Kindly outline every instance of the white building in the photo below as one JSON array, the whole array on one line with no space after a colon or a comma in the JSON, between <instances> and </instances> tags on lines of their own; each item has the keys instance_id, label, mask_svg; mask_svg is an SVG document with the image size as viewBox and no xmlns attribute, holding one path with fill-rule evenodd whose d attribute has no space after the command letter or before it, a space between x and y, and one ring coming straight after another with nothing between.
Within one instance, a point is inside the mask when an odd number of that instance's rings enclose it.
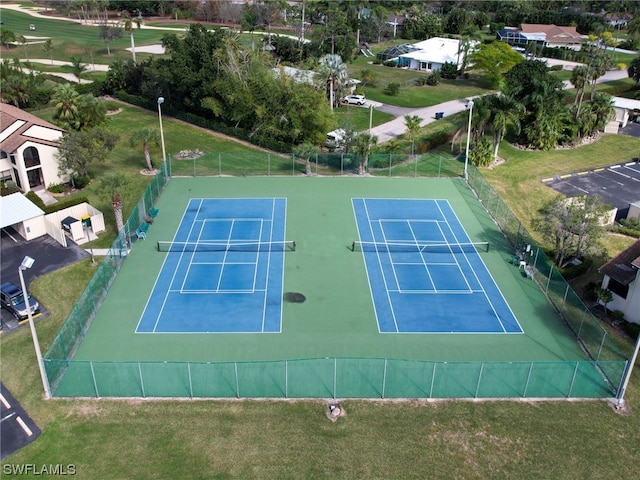
<instances>
[{"instance_id":1,"label":"white building","mask_svg":"<svg viewBox=\"0 0 640 480\"><path fill-rule=\"evenodd\" d=\"M414 70L431 71L435 71L440 70L445 63L452 63L460 69L464 59L464 53L460 49L460 40L436 37L424 41L413 44L412 46L416 50L399 55L398 60L399 66L407 67ZM472 42L472 46L478 42Z\"/></svg>"},{"instance_id":2,"label":"white building","mask_svg":"<svg viewBox=\"0 0 640 480\"><path fill-rule=\"evenodd\" d=\"M14 181L23 192L46 189L47 185L63 183L68 179L58 175L58 162L56 155L59 146L59 142L64 130L31 114L11 105L0 103L0 181Z\"/></svg>"},{"instance_id":3,"label":"white building","mask_svg":"<svg viewBox=\"0 0 640 480\"><path fill-rule=\"evenodd\" d=\"M613 300L606 305L608 310L617 310L622 312L626 321L640 324L640 239L632 245L599 269L604 276L602 287L612 292Z\"/></svg>"}]
</instances>

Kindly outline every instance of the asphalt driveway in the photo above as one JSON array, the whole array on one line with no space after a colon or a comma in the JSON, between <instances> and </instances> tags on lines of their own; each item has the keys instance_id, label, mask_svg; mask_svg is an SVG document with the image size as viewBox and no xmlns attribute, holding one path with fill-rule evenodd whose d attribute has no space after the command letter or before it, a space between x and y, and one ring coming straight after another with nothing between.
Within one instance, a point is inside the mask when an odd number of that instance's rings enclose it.
<instances>
[{"instance_id":1,"label":"asphalt driveway","mask_svg":"<svg viewBox=\"0 0 640 480\"><path fill-rule=\"evenodd\" d=\"M11 282L20 286L18 269L24 257L31 256L35 261L31 269L25 270L23 274L27 288L34 279L42 275L52 272L90 256L85 250L69 240L69 246L63 247L52 238L47 235L28 241L19 236L12 228L2 229L0 240L1 253L0 258L0 276L3 282ZM17 323L14 317L3 308L0 314L2 322L3 331L8 331L17 327ZM39 318L46 317L46 305L41 305L43 315Z\"/></svg>"}]
</instances>

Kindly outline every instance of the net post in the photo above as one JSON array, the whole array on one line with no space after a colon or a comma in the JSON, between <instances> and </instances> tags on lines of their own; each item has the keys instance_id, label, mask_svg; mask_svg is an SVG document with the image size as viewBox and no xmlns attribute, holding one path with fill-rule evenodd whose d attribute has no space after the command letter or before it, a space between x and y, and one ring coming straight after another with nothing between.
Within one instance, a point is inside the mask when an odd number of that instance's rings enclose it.
<instances>
[{"instance_id":1,"label":"net post","mask_svg":"<svg viewBox=\"0 0 640 480\"><path fill-rule=\"evenodd\" d=\"M351 247L351 251L354 252L355 250L355 241L353 241Z\"/></svg>"},{"instance_id":2,"label":"net post","mask_svg":"<svg viewBox=\"0 0 640 480\"><path fill-rule=\"evenodd\" d=\"M293 248L293 251L296 251L296 241L294 240L292 244Z\"/></svg>"}]
</instances>

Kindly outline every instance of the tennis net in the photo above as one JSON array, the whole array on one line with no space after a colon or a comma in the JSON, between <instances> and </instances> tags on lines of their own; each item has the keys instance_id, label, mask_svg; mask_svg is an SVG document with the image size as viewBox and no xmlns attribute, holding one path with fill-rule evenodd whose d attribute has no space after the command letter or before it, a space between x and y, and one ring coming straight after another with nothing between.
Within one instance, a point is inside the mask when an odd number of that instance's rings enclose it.
<instances>
[{"instance_id":1,"label":"tennis net","mask_svg":"<svg viewBox=\"0 0 640 480\"><path fill-rule=\"evenodd\" d=\"M462 253L476 253L489 251L489 242L453 243L423 243L425 244L406 242L373 242L353 241L351 248L352 251L372 252L381 253L405 252L424 253L451 253L455 254Z\"/></svg>"},{"instance_id":2,"label":"tennis net","mask_svg":"<svg viewBox=\"0 0 640 480\"><path fill-rule=\"evenodd\" d=\"M258 242L238 242L234 241L226 242L185 242L157 241L157 251L162 252L184 253L187 252L225 252L229 251L244 252L279 252L296 251L296 241L280 241Z\"/></svg>"}]
</instances>

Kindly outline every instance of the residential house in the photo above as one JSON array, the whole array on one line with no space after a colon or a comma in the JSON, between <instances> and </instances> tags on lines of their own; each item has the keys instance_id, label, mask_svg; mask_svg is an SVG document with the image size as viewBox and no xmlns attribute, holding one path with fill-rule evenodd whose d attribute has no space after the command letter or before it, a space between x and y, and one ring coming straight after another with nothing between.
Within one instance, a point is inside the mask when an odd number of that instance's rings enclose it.
<instances>
[{"instance_id":1,"label":"residential house","mask_svg":"<svg viewBox=\"0 0 640 480\"><path fill-rule=\"evenodd\" d=\"M583 40L582 35L577 32L576 27L538 24L522 24L519 29L513 28L506 28L497 32L497 36L498 40L514 45L525 45L529 43L535 43L545 47L556 48L565 48L578 51L582 48Z\"/></svg>"},{"instance_id":2,"label":"residential house","mask_svg":"<svg viewBox=\"0 0 640 480\"><path fill-rule=\"evenodd\" d=\"M59 142L64 130L27 112L9 104L0 103L0 181L14 181L23 192L46 189L47 185L63 183L68 179L59 175L56 155L59 146Z\"/></svg>"},{"instance_id":3,"label":"residential house","mask_svg":"<svg viewBox=\"0 0 640 480\"><path fill-rule=\"evenodd\" d=\"M607 309L621 311L624 315L625 320L634 323L640 323L640 240L639 240L603 266L599 270L604 276L602 287L612 292L613 300L606 305Z\"/></svg>"},{"instance_id":4,"label":"residential house","mask_svg":"<svg viewBox=\"0 0 640 480\"><path fill-rule=\"evenodd\" d=\"M460 70L464 58L464 54L461 50L460 40L436 37L411 45L412 50L398 55L398 65L401 67L407 67L414 70L431 71L435 71L440 70L445 63L453 63ZM472 47L478 42L472 42Z\"/></svg>"}]
</instances>

